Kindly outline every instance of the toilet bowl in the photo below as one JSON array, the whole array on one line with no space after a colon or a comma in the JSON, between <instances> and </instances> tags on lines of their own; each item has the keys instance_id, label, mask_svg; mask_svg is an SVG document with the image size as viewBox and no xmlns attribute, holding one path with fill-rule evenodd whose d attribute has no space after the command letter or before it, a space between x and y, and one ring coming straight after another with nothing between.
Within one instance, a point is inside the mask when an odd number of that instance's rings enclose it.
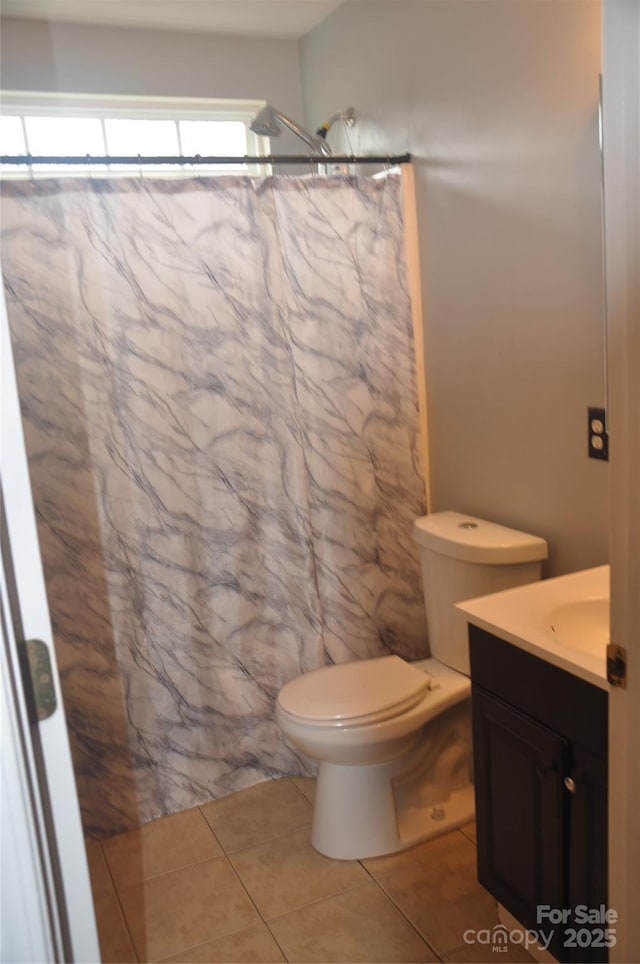
<instances>
[{"instance_id":1,"label":"toilet bowl","mask_svg":"<svg viewBox=\"0 0 640 964\"><path fill-rule=\"evenodd\" d=\"M470 680L431 658L410 664L394 656L339 665L313 671L286 685L280 692L275 715L284 735L307 755L320 761L314 808L312 844L321 853L338 859L354 859L398 851L420 840L460 825L473 817L473 790L471 782ZM447 803L407 792L414 772L413 782L425 783L421 768L435 739L426 737L423 731L431 719L440 721L446 710L459 704L464 706L459 725L455 771L463 770L464 779L454 800L449 793ZM334 683L354 686L359 714L351 716L345 702L341 715L332 715L330 703L319 699L310 711L304 699L316 683L320 694L326 693ZM397 703L387 699L387 678L397 674ZM447 748L451 755L455 740L449 736ZM400 675L407 691L400 696ZM296 685L303 680L305 684L300 693ZM441 773L442 790L448 781ZM415 819L420 807L422 820ZM359 679L353 669L363 671Z\"/></svg>"},{"instance_id":2,"label":"toilet bowl","mask_svg":"<svg viewBox=\"0 0 640 964\"><path fill-rule=\"evenodd\" d=\"M541 561L548 554L545 540L453 512L443 512L416 520L413 532L419 545L432 657L410 664L394 654L321 668L296 678L281 688L276 705L276 719L285 737L300 750L320 762L314 806L312 845L321 853L337 859L356 859L396 852L472 820L474 807L469 666L466 621L453 607L457 601L540 579Z\"/></svg>"}]
</instances>

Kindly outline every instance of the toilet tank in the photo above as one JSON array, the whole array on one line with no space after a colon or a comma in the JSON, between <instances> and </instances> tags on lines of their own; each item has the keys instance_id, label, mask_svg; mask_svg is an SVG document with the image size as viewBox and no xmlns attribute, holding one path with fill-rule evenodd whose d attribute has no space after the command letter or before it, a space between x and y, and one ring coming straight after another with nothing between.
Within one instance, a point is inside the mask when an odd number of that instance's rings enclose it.
<instances>
[{"instance_id":1,"label":"toilet tank","mask_svg":"<svg viewBox=\"0 0 640 964\"><path fill-rule=\"evenodd\" d=\"M444 511L415 519L414 537L419 549L431 655L441 662L466 675L470 675L467 619L453 606L456 602L496 592L540 580L542 561L547 558L548 548L545 539L453 511Z\"/></svg>"}]
</instances>

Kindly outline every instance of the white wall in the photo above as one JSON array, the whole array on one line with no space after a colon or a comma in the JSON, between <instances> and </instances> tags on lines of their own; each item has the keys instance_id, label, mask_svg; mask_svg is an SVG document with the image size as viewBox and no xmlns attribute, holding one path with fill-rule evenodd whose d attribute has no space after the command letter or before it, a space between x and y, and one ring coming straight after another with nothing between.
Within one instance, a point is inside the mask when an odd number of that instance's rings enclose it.
<instances>
[{"instance_id":1,"label":"white wall","mask_svg":"<svg viewBox=\"0 0 640 964\"><path fill-rule=\"evenodd\" d=\"M425 324L433 509L454 508L527 529L550 540L550 575L607 561L607 464L587 459L586 406L604 403L600 189L597 113L600 54L600 3L514 0L350 0L310 33L301 44L302 83L307 123L353 103L360 120L349 136L359 151L413 152L416 162Z\"/></svg>"},{"instance_id":2,"label":"white wall","mask_svg":"<svg viewBox=\"0 0 640 964\"><path fill-rule=\"evenodd\" d=\"M297 43L293 40L261 39L194 33L49 23L42 21L3 19L1 34L1 83L4 90L151 96L172 96L266 100L294 118L301 119L302 107ZM276 152L297 153L305 146L292 135L285 134L272 145Z\"/></svg>"},{"instance_id":3,"label":"white wall","mask_svg":"<svg viewBox=\"0 0 640 964\"><path fill-rule=\"evenodd\" d=\"M536 0L349 0L300 43L306 127L353 103L360 121L350 133L355 149L414 153L416 165L425 314L433 508L453 507L536 532L551 541L550 574L602 563L607 557L607 464L587 459L586 407L604 403L599 156L596 137L601 5L596 0L540 3ZM303 116L296 42L6 20L2 30L2 85L6 89L173 96L265 98L296 118ZM299 152L301 143L287 134L273 146L281 152Z\"/></svg>"}]
</instances>

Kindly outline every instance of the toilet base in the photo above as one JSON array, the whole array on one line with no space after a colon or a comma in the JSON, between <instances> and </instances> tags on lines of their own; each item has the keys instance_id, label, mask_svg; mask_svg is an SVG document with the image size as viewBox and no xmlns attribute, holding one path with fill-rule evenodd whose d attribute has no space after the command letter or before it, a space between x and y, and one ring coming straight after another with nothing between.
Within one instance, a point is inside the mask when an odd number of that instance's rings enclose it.
<instances>
[{"instance_id":1,"label":"toilet base","mask_svg":"<svg viewBox=\"0 0 640 964\"><path fill-rule=\"evenodd\" d=\"M433 806L409 807L404 811L397 811L392 782L380 773L386 765L354 768L322 763L318 775L311 842L318 852L335 859L363 859L401 851L416 844L455 829L472 820L475 814L474 789L472 784L453 792L445 803ZM367 801L366 808L362 804L363 799Z\"/></svg>"},{"instance_id":2,"label":"toilet base","mask_svg":"<svg viewBox=\"0 0 640 964\"><path fill-rule=\"evenodd\" d=\"M457 828L473 819L475 813L470 740L470 702L466 700L428 725L428 733L417 734L414 746L399 759L375 765L350 766L321 762L317 782L311 842L316 851L335 859L362 859L397 852Z\"/></svg>"}]
</instances>

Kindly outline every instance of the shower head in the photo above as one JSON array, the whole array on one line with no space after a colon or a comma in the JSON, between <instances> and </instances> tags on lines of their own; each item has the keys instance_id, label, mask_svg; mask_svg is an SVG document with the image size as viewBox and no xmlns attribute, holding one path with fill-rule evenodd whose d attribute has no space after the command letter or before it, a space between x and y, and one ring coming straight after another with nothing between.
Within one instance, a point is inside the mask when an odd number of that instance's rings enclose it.
<instances>
[{"instance_id":1,"label":"shower head","mask_svg":"<svg viewBox=\"0 0 640 964\"><path fill-rule=\"evenodd\" d=\"M320 155L330 157L332 152L322 138L315 138L288 117L267 104L256 116L250 125L250 130L259 135L269 137L276 137L281 135L283 125L306 143L314 151Z\"/></svg>"},{"instance_id":2,"label":"shower head","mask_svg":"<svg viewBox=\"0 0 640 964\"><path fill-rule=\"evenodd\" d=\"M281 135L281 128L278 122L276 110L267 104L254 118L250 125L250 129L255 133L261 136L273 137Z\"/></svg>"}]
</instances>

